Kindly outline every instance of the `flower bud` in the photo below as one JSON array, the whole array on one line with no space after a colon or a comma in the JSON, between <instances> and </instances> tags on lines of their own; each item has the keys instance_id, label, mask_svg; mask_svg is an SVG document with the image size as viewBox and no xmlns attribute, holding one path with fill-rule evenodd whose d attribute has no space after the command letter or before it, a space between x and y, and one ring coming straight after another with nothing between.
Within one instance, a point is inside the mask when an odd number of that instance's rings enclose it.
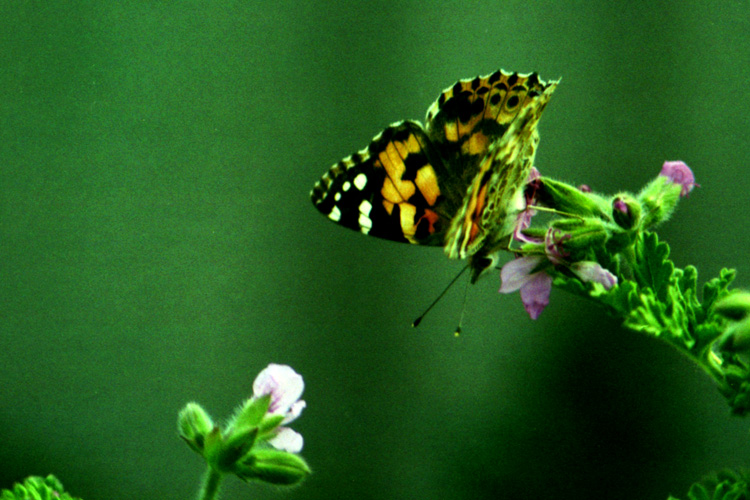
<instances>
[{"instance_id":1,"label":"flower bud","mask_svg":"<svg viewBox=\"0 0 750 500\"><path fill-rule=\"evenodd\" d=\"M218 452L214 457L212 465L216 470L227 472L232 472L236 470L236 463L246 455L252 448L255 443L258 432L258 427L250 427L248 428L234 428L231 433L226 436Z\"/></svg>"},{"instance_id":2,"label":"flower bud","mask_svg":"<svg viewBox=\"0 0 750 500\"><path fill-rule=\"evenodd\" d=\"M259 480L278 485L292 485L298 483L310 474L311 470L305 461L297 455L281 451L269 449L260 449L247 456L238 467L235 473L245 481L254 480Z\"/></svg>"},{"instance_id":3,"label":"flower bud","mask_svg":"<svg viewBox=\"0 0 750 500\"><path fill-rule=\"evenodd\" d=\"M696 186L700 187L695 181L694 175L691 169L682 161L666 161L663 165L662 169L659 175L667 178L672 182L681 186L681 191L680 196L683 197L687 196L692 190Z\"/></svg>"},{"instance_id":4,"label":"flower bud","mask_svg":"<svg viewBox=\"0 0 750 500\"><path fill-rule=\"evenodd\" d=\"M607 291L618 284L618 278L608 270L602 267L599 263L591 261L582 261L573 263L570 267L571 271L583 282L589 282L600 283Z\"/></svg>"},{"instance_id":5,"label":"flower bud","mask_svg":"<svg viewBox=\"0 0 750 500\"><path fill-rule=\"evenodd\" d=\"M537 193L537 198L540 203L561 212L589 217L600 217L608 220L607 214L609 211L605 201L600 197L592 193L583 191L575 187L562 182L556 181L547 177L542 177L539 190Z\"/></svg>"},{"instance_id":6,"label":"flower bud","mask_svg":"<svg viewBox=\"0 0 750 500\"><path fill-rule=\"evenodd\" d=\"M195 451L200 454L203 454L206 435L215 427L210 417L200 405L194 402L190 402L179 412L178 419L178 431L181 438Z\"/></svg>"},{"instance_id":7,"label":"flower bud","mask_svg":"<svg viewBox=\"0 0 750 500\"><path fill-rule=\"evenodd\" d=\"M626 193L622 193L615 196L612 203L612 210L613 218L616 224L624 229L629 230L635 227L639 223L641 214L641 207L637 200Z\"/></svg>"},{"instance_id":8,"label":"flower bud","mask_svg":"<svg viewBox=\"0 0 750 500\"><path fill-rule=\"evenodd\" d=\"M594 218L586 218L584 219L561 219L554 221L550 224L551 228L563 231L566 235L564 239L559 238L560 247L559 252L564 255L567 260L573 262L586 259L591 252L596 248L602 246L608 237L608 232L604 224L600 219Z\"/></svg>"},{"instance_id":9,"label":"flower bud","mask_svg":"<svg viewBox=\"0 0 750 500\"><path fill-rule=\"evenodd\" d=\"M714 312L730 320L738 321L747 317L750 312L750 292L740 291L735 291L719 299L714 306Z\"/></svg>"},{"instance_id":10,"label":"flower bud","mask_svg":"<svg viewBox=\"0 0 750 500\"><path fill-rule=\"evenodd\" d=\"M717 345L720 350L728 352L745 352L750 351L750 318L746 318L741 321L730 323L725 331L717 341Z\"/></svg>"},{"instance_id":11,"label":"flower bud","mask_svg":"<svg viewBox=\"0 0 750 500\"><path fill-rule=\"evenodd\" d=\"M673 182L667 177L659 175L653 180L639 193L638 198L643 208L642 229L649 229L667 220L674 211L679 200L682 189L681 185Z\"/></svg>"}]
</instances>

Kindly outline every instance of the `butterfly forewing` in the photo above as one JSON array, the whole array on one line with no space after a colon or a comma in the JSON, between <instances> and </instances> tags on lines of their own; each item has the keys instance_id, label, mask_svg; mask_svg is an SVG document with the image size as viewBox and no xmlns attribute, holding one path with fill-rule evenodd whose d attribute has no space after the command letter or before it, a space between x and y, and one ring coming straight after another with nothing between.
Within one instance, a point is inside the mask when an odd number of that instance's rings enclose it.
<instances>
[{"instance_id":1,"label":"butterfly forewing","mask_svg":"<svg viewBox=\"0 0 750 500\"><path fill-rule=\"evenodd\" d=\"M412 121L405 121L390 126L372 140L369 146L335 164L314 187L311 193L312 202L321 212L337 223L373 236L397 241L428 245L443 245L443 236L450 223L450 214L446 215L440 190L439 177L444 176L445 168L419 123Z\"/></svg>"}]
</instances>

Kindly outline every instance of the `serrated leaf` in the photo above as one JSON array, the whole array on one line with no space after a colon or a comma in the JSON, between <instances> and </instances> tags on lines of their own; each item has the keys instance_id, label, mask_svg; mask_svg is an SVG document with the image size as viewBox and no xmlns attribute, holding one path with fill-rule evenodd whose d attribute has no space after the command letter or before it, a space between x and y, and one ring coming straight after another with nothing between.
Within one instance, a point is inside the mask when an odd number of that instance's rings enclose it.
<instances>
[{"instance_id":1,"label":"serrated leaf","mask_svg":"<svg viewBox=\"0 0 750 500\"><path fill-rule=\"evenodd\" d=\"M658 299L663 301L666 300L666 288L669 286L674 269L673 263L668 260L669 254L669 247L666 243L658 241L658 237L655 233L645 232L636 244L636 258L638 269L633 270L642 282L641 284L653 289Z\"/></svg>"},{"instance_id":2,"label":"serrated leaf","mask_svg":"<svg viewBox=\"0 0 750 500\"><path fill-rule=\"evenodd\" d=\"M665 328L662 318L664 317L663 304L656 300L651 289L645 288L638 293L636 297L629 297L630 306L630 310L624 322L625 326L633 330L643 332L657 337L661 335Z\"/></svg>"},{"instance_id":3,"label":"serrated leaf","mask_svg":"<svg viewBox=\"0 0 750 500\"><path fill-rule=\"evenodd\" d=\"M688 492L688 498L691 500L711 500L709 493L704 486L698 483L694 483L691 487Z\"/></svg>"},{"instance_id":4,"label":"serrated leaf","mask_svg":"<svg viewBox=\"0 0 750 500\"><path fill-rule=\"evenodd\" d=\"M705 311L711 308L715 301L726 293L729 286L735 278L736 272L734 269L723 268L720 272L719 277L710 280L704 284L703 291L703 301L702 305Z\"/></svg>"},{"instance_id":5,"label":"serrated leaf","mask_svg":"<svg viewBox=\"0 0 750 500\"><path fill-rule=\"evenodd\" d=\"M687 294L688 292L692 292L693 296L696 296L696 305L698 304L697 299L697 284L698 272L694 265L687 265L681 272L681 274L678 278L678 284L683 294Z\"/></svg>"}]
</instances>

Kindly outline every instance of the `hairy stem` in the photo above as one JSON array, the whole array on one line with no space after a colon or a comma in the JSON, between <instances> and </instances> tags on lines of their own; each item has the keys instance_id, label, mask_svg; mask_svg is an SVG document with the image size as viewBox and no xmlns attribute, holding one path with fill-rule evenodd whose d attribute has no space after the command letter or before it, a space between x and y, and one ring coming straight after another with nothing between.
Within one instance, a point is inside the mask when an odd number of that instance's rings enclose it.
<instances>
[{"instance_id":1,"label":"hairy stem","mask_svg":"<svg viewBox=\"0 0 750 500\"><path fill-rule=\"evenodd\" d=\"M207 469L203 479L202 485L197 497L198 500L213 500L218 499L218 494L222 477L222 474L209 466Z\"/></svg>"}]
</instances>

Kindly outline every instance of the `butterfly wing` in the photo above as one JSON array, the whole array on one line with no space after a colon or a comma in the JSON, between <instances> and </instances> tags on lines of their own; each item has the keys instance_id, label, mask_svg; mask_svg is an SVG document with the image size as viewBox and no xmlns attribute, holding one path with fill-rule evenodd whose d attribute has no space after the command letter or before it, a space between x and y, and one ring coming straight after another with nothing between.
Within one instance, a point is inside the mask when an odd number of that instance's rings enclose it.
<instances>
[{"instance_id":1,"label":"butterfly wing","mask_svg":"<svg viewBox=\"0 0 750 500\"><path fill-rule=\"evenodd\" d=\"M455 195L446 192L446 196L457 196L459 200L463 200L466 190L473 180L492 143L504 136L519 113L542 94L551 85L540 80L536 73L526 74L508 73L501 70L486 76L462 80L445 90L428 110L426 124L427 134L436 146L452 176L457 179L451 184L461 192Z\"/></svg>"},{"instance_id":2,"label":"butterfly wing","mask_svg":"<svg viewBox=\"0 0 750 500\"><path fill-rule=\"evenodd\" d=\"M405 121L390 126L372 140L369 146L335 164L312 189L311 198L316 208L330 219L344 226L369 235L396 241L427 245L442 245L453 212L446 213L438 181L445 172L445 166L419 122Z\"/></svg>"},{"instance_id":3,"label":"butterfly wing","mask_svg":"<svg viewBox=\"0 0 750 500\"><path fill-rule=\"evenodd\" d=\"M530 106L550 85L540 81L535 73L527 75L498 71L490 75L460 81L444 91L428 110L425 130L417 121L405 121L392 125L373 139L369 146L335 164L312 189L311 198L318 210L335 222L366 234L396 241L427 245L443 245L450 257L465 257L472 254L474 239L464 237L472 234L471 212L485 212L485 199L480 196L490 179L484 177L486 172L501 170L498 165L506 160L488 157L491 146L509 133L509 128L522 110ZM493 154L500 155L500 149L493 149ZM495 212L487 209L486 216ZM484 221L480 228L489 227Z\"/></svg>"},{"instance_id":4,"label":"butterfly wing","mask_svg":"<svg viewBox=\"0 0 750 500\"><path fill-rule=\"evenodd\" d=\"M523 189L532 167L539 138L537 127L540 117L556 86L555 82L548 85L542 93L526 98L522 108L501 137L490 144L487 152L481 161L468 189L462 205L452 220L446 239L445 250L450 258L464 258L478 254L476 258L483 258L497 250L497 246L512 233L517 213L523 209ZM471 262L475 271L478 266Z\"/></svg>"}]
</instances>

